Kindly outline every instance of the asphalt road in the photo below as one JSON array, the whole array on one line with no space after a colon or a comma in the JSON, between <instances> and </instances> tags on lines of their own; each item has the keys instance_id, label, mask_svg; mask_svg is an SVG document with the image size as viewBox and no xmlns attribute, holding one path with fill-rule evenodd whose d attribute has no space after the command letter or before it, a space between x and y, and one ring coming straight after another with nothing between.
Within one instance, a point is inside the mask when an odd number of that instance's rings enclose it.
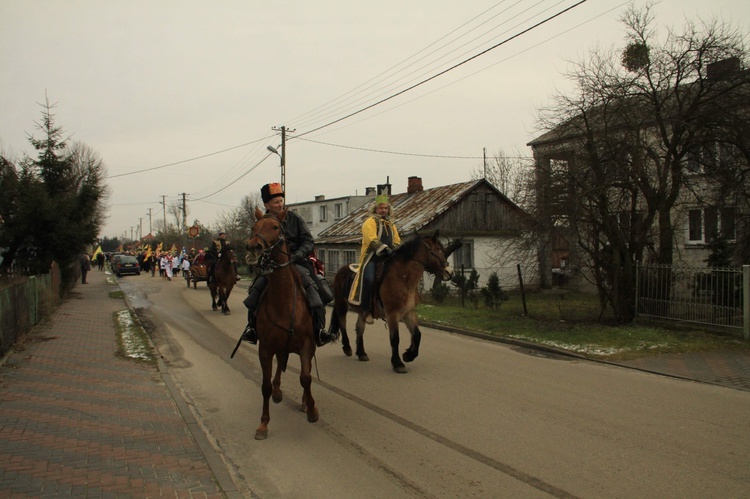
<instances>
[{"instance_id":1,"label":"asphalt road","mask_svg":"<svg viewBox=\"0 0 750 499\"><path fill-rule=\"evenodd\" d=\"M255 347L243 345L234 360L228 357L245 323L244 289L236 289L230 300L231 316L212 311L206 283L190 289L179 276L170 282L144 275L119 280L131 304L140 311L159 351L200 423L245 496L278 497L742 497L750 490L750 433L746 428L750 405L750 393L659 376L614 366L544 354L534 355L510 346L423 327L421 356L408 366L407 375L392 372L387 332L382 321L368 327L365 337L370 363L344 356L338 344L319 348L313 391L322 417L312 425L298 409L301 396L296 356L282 380L285 400L272 406L268 440L253 440L261 414L260 373ZM401 351L409 344L402 327Z\"/></svg>"}]
</instances>

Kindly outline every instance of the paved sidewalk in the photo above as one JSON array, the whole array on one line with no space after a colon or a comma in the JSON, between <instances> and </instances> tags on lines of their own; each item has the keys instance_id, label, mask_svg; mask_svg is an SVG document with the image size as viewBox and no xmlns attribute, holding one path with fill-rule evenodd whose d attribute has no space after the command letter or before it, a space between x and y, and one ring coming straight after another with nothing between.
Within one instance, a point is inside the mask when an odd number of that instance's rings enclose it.
<instances>
[{"instance_id":1,"label":"paved sidewalk","mask_svg":"<svg viewBox=\"0 0 750 499\"><path fill-rule=\"evenodd\" d=\"M169 390L175 390L170 377L155 366L117 356L113 313L126 308L125 300L108 297L120 288L107 283L105 272L91 271L86 285L77 284L72 298L64 301L47 324L37 327L19 349L5 358L0 370L0 497L189 497L193 498L239 496L221 461L207 444L205 435L198 431L191 432L191 416L183 400Z\"/></svg>"},{"instance_id":2,"label":"paved sidewalk","mask_svg":"<svg viewBox=\"0 0 750 499\"><path fill-rule=\"evenodd\" d=\"M750 391L750 350L719 350L710 352L694 353L666 354L619 362L622 366L674 377L684 378L702 382Z\"/></svg>"}]
</instances>

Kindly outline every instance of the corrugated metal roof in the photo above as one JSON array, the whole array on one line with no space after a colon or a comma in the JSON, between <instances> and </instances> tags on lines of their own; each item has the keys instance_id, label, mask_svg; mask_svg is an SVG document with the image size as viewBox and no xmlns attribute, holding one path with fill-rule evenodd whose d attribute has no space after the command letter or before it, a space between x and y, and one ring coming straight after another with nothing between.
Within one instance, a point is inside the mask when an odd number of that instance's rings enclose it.
<instances>
[{"instance_id":1,"label":"corrugated metal roof","mask_svg":"<svg viewBox=\"0 0 750 499\"><path fill-rule=\"evenodd\" d=\"M389 195L389 201L393 207L394 217L397 222L398 231L403 236L415 233L427 225L438 217L481 183L486 181L482 179L432 188L410 194L406 193ZM316 243L321 244L354 243L361 240L361 226L371 213L372 203L368 203L351 212L348 216L320 233Z\"/></svg>"}]
</instances>

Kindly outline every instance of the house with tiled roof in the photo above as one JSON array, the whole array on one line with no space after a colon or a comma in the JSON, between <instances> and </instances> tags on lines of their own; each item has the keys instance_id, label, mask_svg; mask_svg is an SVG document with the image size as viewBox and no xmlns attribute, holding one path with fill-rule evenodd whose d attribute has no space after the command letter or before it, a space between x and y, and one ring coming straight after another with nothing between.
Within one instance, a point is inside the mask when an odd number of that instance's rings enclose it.
<instances>
[{"instance_id":1,"label":"house with tiled roof","mask_svg":"<svg viewBox=\"0 0 750 499\"><path fill-rule=\"evenodd\" d=\"M484 286L489 275L496 271L504 288L518 288L517 262L503 259L507 249L517 236L527 215L524 211L485 179L476 180L424 189L421 177L409 177L406 192L393 194L389 183L378 186L378 195L383 191L389 194L389 201L393 207L393 219L403 240L415 235L430 235L438 230L445 245L457 238L461 238L464 244L450 256L450 262L456 272L464 271L467 275L475 269L480 276L479 286ZM362 223L371 215L372 201L358 208L345 217L319 233L316 239L316 247L319 258L325 262L328 277L332 278L341 266L357 262L360 252ZM432 284L432 276L425 275L424 285L427 290ZM535 270L530 269L529 277L535 275Z\"/></svg>"}]
</instances>

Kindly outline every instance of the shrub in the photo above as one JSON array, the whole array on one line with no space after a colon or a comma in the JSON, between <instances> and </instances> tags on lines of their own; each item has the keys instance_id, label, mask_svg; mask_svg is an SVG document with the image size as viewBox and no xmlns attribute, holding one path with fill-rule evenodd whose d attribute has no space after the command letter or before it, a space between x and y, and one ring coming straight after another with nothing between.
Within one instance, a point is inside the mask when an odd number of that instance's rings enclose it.
<instances>
[{"instance_id":1,"label":"shrub","mask_svg":"<svg viewBox=\"0 0 750 499\"><path fill-rule=\"evenodd\" d=\"M432 288L430 292L433 300L438 304L442 304L445 300L449 293L449 287L443 283L439 283Z\"/></svg>"},{"instance_id":2,"label":"shrub","mask_svg":"<svg viewBox=\"0 0 750 499\"><path fill-rule=\"evenodd\" d=\"M495 309L499 308L503 301L508 300L508 294L500 287L499 278L496 272L493 272L488 279L487 285L480 290L484 298L484 302L487 308Z\"/></svg>"}]
</instances>

